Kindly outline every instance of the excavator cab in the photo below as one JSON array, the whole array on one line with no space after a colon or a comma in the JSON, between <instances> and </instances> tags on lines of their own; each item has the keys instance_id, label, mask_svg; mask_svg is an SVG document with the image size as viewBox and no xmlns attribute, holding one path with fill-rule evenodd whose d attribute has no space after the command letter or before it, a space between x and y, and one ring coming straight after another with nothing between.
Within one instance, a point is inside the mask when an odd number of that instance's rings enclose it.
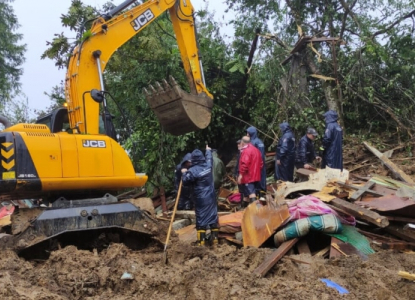
<instances>
[{"instance_id":1,"label":"excavator cab","mask_svg":"<svg viewBox=\"0 0 415 300\"><path fill-rule=\"evenodd\" d=\"M36 124L43 124L47 126L50 130L51 133L56 133L64 131L66 131L70 133L70 127L67 108L65 107L59 107L48 114L40 118L36 121Z\"/></svg>"}]
</instances>

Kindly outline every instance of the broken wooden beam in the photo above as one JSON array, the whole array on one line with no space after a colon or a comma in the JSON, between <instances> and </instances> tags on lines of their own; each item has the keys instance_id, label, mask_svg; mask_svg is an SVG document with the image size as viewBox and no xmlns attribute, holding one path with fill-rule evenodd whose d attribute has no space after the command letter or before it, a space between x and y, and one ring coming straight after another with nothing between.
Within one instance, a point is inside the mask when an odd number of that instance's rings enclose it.
<instances>
[{"instance_id":1,"label":"broken wooden beam","mask_svg":"<svg viewBox=\"0 0 415 300\"><path fill-rule=\"evenodd\" d=\"M415 243L415 233L407 230L404 230L402 227L394 225L387 226L384 230L390 234L400 238L411 243Z\"/></svg>"},{"instance_id":2,"label":"broken wooden beam","mask_svg":"<svg viewBox=\"0 0 415 300\"><path fill-rule=\"evenodd\" d=\"M254 270L254 274L256 274L262 277L266 275L269 270L297 243L298 239L299 238L295 238L293 239L285 242L280 245L272 254L265 258L265 260Z\"/></svg>"},{"instance_id":3,"label":"broken wooden beam","mask_svg":"<svg viewBox=\"0 0 415 300\"><path fill-rule=\"evenodd\" d=\"M323 257L327 255L329 253L331 246L328 246L319 251L313 254L315 255L312 256L319 257Z\"/></svg>"},{"instance_id":4,"label":"broken wooden beam","mask_svg":"<svg viewBox=\"0 0 415 300\"><path fill-rule=\"evenodd\" d=\"M359 186L347 184L340 182L335 183L339 185L342 187L356 190L350 197L349 196L350 200L355 201L359 198L364 194L367 193L372 195L375 196L381 197L386 195L385 193L379 192L370 189L375 186L375 182L368 181L364 186Z\"/></svg>"},{"instance_id":5,"label":"broken wooden beam","mask_svg":"<svg viewBox=\"0 0 415 300\"><path fill-rule=\"evenodd\" d=\"M375 212L346 201L338 198L334 198L336 199L331 200L330 204L357 218L364 220L379 227L384 228L389 225L389 221L386 217L382 216Z\"/></svg>"},{"instance_id":6,"label":"broken wooden beam","mask_svg":"<svg viewBox=\"0 0 415 300\"><path fill-rule=\"evenodd\" d=\"M389 170L391 170L394 176L407 183L412 184L414 185L415 183L410 176L406 174L394 163L384 154L379 151L375 148L367 143L368 142L363 142L364 146L371 152L380 159Z\"/></svg>"},{"instance_id":7,"label":"broken wooden beam","mask_svg":"<svg viewBox=\"0 0 415 300\"><path fill-rule=\"evenodd\" d=\"M307 254L311 255L311 252L307 242L306 239L303 238L298 242L296 246L299 254Z\"/></svg>"}]
</instances>

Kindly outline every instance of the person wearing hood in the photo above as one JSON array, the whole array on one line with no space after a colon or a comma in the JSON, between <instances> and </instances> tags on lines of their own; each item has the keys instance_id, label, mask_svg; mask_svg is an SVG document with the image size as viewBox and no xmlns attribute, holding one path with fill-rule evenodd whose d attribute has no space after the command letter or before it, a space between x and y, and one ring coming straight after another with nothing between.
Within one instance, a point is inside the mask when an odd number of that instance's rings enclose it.
<instances>
[{"instance_id":1,"label":"person wearing hood","mask_svg":"<svg viewBox=\"0 0 415 300\"><path fill-rule=\"evenodd\" d=\"M193 208L193 186L188 184L182 184L181 195L180 193L179 201L177 209L180 210L192 210ZM184 169L188 169L191 165L191 153L187 153L183 158L181 162L176 166L175 177L175 188L177 193L178 191L180 182L182 178L182 174L181 170Z\"/></svg>"},{"instance_id":2,"label":"person wearing hood","mask_svg":"<svg viewBox=\"0 0 415 300\"><path fill-rule=\"evenodd\" d=\"M324 150L323 153L322 168L328 167L343 170L343 156L342 151L343 133L342 129L338 123L338 115L336 111L330 110L324 114L326 125L325 133L322 141L322 145Z\"/></svg>"},{"instance_id":3,"label":"person wearing hood","mask_svg":"<svg viewBox=\"0 0 415 300\"><path fill-rule=\"evenodd\" d=\"M197 149L192 152L191 156L192 166L188 169L182 169L182 176L183 184L192 184L194 188L194 195L197 236L198 245L204 245L206 238L206 231L209 227L211 231L211 237L213 245L218 245L218 216L216 199L214 187L213 174L212 170L213 164L211 148L207 146L205 156L201 151Z\"/></svg>"},{"instance_id":4,"label":"person wearing hood","mask_svg":"<svg viewBox=\"0 0 415 300\"><path fill-rule=\"evenodd\" d=\"M306 133L299 141L296 152L296 156L295 165L297 169L303 168L308 169L311 167L314 160L320 161L322 159L316 155L314 144L315 139L318 135L317 131L313 128L308 128Z\"/></svg>"},{"instance_id":5,"label":"person wearing hood","mask_svg":"<svg viewBox=\"0 0 415 300\"><path fill-rule=\"evenodd\" d=\"M254 146L261 152L262 162L263 160L263 165L261 169L261 177L259 186L261 191L266 192L267 188L266 187L266 174L265 153L265 148L264 144L262 140L258 138L257 130L255 127L251 126L246 130L248 138L250 136L251 144Z\"/></svg>"},{"instance_id":6,"label":"person wearing hood","mask_svg":"<svg viewBox=\"0 0 415 300\"><path fill-rule=\"evenodd\" d=\"M225 167L223 162L219 157L217 153L217 150L213 149L215 150L212 150L213 166L213 170L214 186L216 191L219 189L222 183L223 177L225 176L226 170L225 172Z\"/></svg>"},{"instance_id":7,"label":"person wearing hood","mask_svg":"<svg viewBox=\"0 0 415 300\"><path fill-rule=\"evenodd\" d=\"M276 150L275 177L276 180L288 181L293 182L294 169L295 157L296 153L295 138L293 133L288 123L284 122L279 125L279 127L283 135L279 140L277 146Z\"/></svg>"}]
</instances>

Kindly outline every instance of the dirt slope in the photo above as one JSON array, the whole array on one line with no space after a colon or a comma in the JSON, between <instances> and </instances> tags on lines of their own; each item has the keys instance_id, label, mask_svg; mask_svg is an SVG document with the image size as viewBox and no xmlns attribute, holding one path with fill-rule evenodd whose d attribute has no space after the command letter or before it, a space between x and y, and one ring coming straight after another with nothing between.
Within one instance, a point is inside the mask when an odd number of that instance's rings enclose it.
<instances>
[{"instance_id":1,"label":"dirt slope","mask_svg":"<svg viewBox=\"0 0 415 300\"><path fill-rule=\"evenodd\" d=\"M215 251L183 244L176 244L169 252L169 262L167 266L162 264L162 251L158 246L139 251L133 251L121 244L114 244L100 253L77 250L73 245L54 252L47 261L26 261L16 256L15 252L3 252L0 261L0 299L166 299L349 299L415 299L415 283L400 279L397 275L398 270L414 272L415 258L413 254L382 252L370 256L369 261L365 262L356 257L326 260L300 256L294 256L298 259L312 261L311 265L300 264L284 258L265 278L256 278L252 272L272 250L268 249L238 249L232 246L222 245ZM327 278L338 283L350 291L348 295L339 295L337 291L324 285L318 278ZM120 280L125 271L135 276L132 280Z\"/></svg>"}]
</instances>

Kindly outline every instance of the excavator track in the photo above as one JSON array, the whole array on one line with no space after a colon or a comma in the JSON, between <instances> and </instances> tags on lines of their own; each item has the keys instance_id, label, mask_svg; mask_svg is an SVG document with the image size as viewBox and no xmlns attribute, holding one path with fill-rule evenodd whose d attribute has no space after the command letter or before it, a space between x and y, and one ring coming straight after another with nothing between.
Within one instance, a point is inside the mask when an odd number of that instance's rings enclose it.
<instances>
[{"instance_id":1,"label":"excavator track","mask_svg":"<svg viewBox=\"0 0 415 300\"><path fill-rule=\"evenodd\" d=\"M150 214L129 202L122 202L112 195L107 194L102 198L75 200L68 200L61 198L52 203L52 207L18 208L11 217L11 233L0 238L0 250L10 249L15 251L19 254L34 248L49 251L61 241L65 244L69 241L87 243L92 248L97 248L96 241L99 240L107 242L124 242L120 239L125 236L126 242L132 244L131 239L135 239L135 244L139 245L141 238L144 244L151 240L163 243L158 238L162 232L157 221Z\"/></svg>"}]
</instances>

